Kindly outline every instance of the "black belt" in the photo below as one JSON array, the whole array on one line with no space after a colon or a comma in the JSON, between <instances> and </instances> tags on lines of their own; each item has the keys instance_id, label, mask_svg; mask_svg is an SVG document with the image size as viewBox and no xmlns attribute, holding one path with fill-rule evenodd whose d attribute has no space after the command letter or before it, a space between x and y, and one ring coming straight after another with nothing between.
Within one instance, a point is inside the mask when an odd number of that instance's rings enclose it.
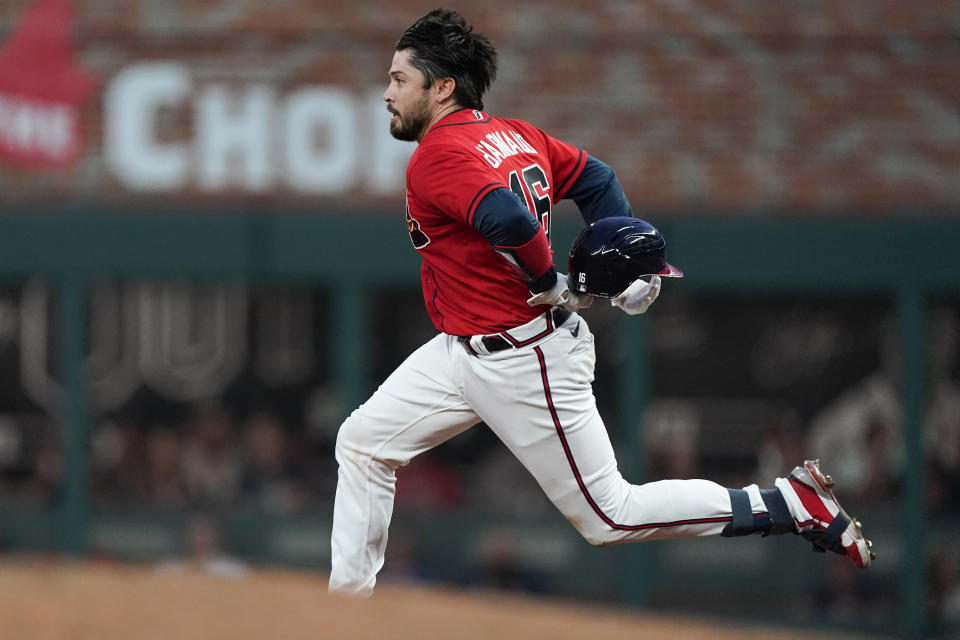
<instances>
[{"instance_id":1,"label":"black belt","mask_svg":"<svg viewBox=\"0 0 960 640\"><path fill-rule=\"evenodd\" d=\"M501 334L483 336L480 340L489 353L499 352L507 349L525 346L545 337L561 326L573 313L561 307L554 307L550 313L550 320L552 324L546 331L530 339L521 341L515 339L509 340ZM470 354L476 356L480 355L470 343L471 336L459 336L458 340Z\"/></svg>"}]
</instances>

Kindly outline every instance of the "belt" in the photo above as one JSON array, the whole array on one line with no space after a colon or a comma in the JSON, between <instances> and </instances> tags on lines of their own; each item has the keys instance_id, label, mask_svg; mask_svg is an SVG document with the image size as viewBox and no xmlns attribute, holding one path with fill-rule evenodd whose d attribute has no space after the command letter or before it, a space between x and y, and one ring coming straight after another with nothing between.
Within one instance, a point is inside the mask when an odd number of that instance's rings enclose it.
<instances>
[{"instance_id":1,"label":"belt","mask_svg":"<svg viewBox=\"0 0 960 640\"><path fill-rule=\"evenodd\" d=\"M466 336L461 336L457 338L468 353L474 356L489 354L513 348L519 348L535 343L550 334L567 320L573 313L561 307L555 307L549 312L544 313L525 324L497 334Z\"/></svg>"}]
</instances>

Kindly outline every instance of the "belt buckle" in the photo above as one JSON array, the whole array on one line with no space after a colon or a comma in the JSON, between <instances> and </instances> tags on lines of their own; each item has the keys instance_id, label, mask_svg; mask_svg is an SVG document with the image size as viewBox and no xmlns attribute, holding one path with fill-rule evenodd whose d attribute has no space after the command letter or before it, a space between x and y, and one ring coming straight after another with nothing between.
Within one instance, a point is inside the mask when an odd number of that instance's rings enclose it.
<instances>
[{"instance_id":1,"label":"belt buckle","mask_svg":"<svg viewBox=\"0 0 960 640\"><path fill-rule=\"evenodd\" d=\"M480 341L489 354L509 349L513 346L500 335L490 335L482 337Z\"/></svg>"},{"instance_id":2,"label":"belt buckle","mask_svg":"<svg viewBox=\"0 0 960 640\"><path fill-rule=\"evenodd\" d=\"M574 313L562 307L556 307L551 311L551 315L554 326L554 330L559 329L569 318Z\"/></svg>"}]
</instances>

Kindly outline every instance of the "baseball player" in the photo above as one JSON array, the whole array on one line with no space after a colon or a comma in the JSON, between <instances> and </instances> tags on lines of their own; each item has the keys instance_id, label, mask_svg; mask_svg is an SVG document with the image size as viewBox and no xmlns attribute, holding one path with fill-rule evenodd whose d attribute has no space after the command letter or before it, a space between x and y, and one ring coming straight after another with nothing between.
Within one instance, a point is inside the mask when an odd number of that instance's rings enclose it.
<instances>
[{"instance_id":1,"label":"baseball player","mask_svg":"<svg viewBox=\"0 0 960 640\"><path fill-rule=\"evenodd\" d=\"M330 591L370 595L384 559L394 499L396 473L415 456L483 421L524 465L560 512L594 545L697 536L795 533L813 542L815 549L837 551L865 569L874 557L858 523L843 512L817 462L808 461L768 488L728 489L707 480L664 480L633 486L622 477L591 389L595 359L594 340L586 320L578 313L601 295L628 314L644 313L660 294L661 278L683 275L664 260L662 239L651 225L636 218L612 168L583 151L552 137L527 122L497 117L484 110L482 98L496 75L496 52L488 39L472 30L458 13L437 8L414 23L397 42L384 97L394 138L418 143L406 171L406 220L409 239L422 258L422 287L427 312L439 333L409 356L341 426L335 447L339 470L333 521ZM575 243L575 254L589 254L572 279L554 269L549 238L553 205L564 197L574 201L588 226ZM631 251L651 257L655 264L632 272L629 283L602 269L612 254L631 264Z\"/></svg>"}]
</instances>

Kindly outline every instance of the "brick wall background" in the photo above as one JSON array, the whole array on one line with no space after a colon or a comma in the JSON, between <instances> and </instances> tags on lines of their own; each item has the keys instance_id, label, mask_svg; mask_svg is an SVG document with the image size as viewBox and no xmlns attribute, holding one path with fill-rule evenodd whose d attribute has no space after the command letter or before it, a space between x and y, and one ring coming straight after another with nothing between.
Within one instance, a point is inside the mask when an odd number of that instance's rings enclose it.
<instances>
[{"instance_id":1,"label":"brick wall background","mask_svg":"<svg viewBox=\"0 0 960 640\"><path fill-rule=\"evenodd\" d=\"M500 77L485 101L488 109L501 115L526 119L615 166L636 209L674 214L815 215L960 214L960 2L953 0L798 2L794 0L619 0L507 2L496 0L461 8L470 22L492 38L501 55ZM373 195L362 188L334 197L309 197L278 188L257 196L184 190L160 195L132 192L109 173L103 160L103 88L118 71L135 62L172 59L188 63L197 79L229 83L267 83L282 91L308 84L337 85L361 92L383 88L393 46L401 31L434 4L410 0L352 2L324 0L178 0L75 0L75 45L79 63L99 79L95 95L84 103L81 119L87 146L81 161L71 169L30 172L0 165L0 209L63 204L115 204L232 205L238 200L324 211L345 204L394 210L399 193ZM0 5L0 48L32 1L9 0ZM174 139L189 134L189 118L164 133Z\"/></svg>"}]
</instances>

